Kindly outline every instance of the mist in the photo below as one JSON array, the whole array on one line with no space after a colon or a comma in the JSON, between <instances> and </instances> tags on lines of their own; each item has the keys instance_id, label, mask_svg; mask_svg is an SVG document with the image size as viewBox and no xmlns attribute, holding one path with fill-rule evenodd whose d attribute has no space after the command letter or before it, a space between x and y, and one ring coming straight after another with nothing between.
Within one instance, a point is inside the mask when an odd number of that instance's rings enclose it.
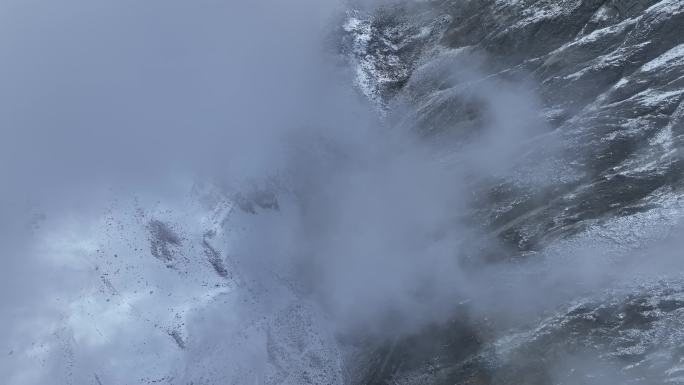
<instances>
[{"instance_id":1,"label":"mist","mask_svg":"<svg viewBox=\"0 0 684 385\"><path fill-rule=\"evenodd\" d=\"M551 179L545 160L529 155L530 144L554 147L555 135L543 118L539 98L528 80L487 79L479 69L486 61L476 53L446 54L438 63L418 68L407 86L411 95L426 93L433 81L481 108L480 125L472 132L454 132L446 139L428 140L418 126L419 107L401 99L384 115L354 86L353 74L330 41L346 5L332 1L135 1L9 1L0 4L0 117L1 282L0 375L9 384L119 384L132 383L207 384L348 384L356 347L344 340L394 340L465 315L494 317L504 323L524 324L581 293L602 290L647 270L637 261L614 270L613 258L625 252L603 244L552 248L521 264L490 264L480 259L483 250L503 258L514 253L473 218L475 195L490 180L525 173L525 183L542 186ZM638 253L661 253L663 263L649 265L654 276L680 265L672 255L674 243L663 252L648 246ZM565 263L567 254L582 257Z\"/></svg>"}]
</instances>

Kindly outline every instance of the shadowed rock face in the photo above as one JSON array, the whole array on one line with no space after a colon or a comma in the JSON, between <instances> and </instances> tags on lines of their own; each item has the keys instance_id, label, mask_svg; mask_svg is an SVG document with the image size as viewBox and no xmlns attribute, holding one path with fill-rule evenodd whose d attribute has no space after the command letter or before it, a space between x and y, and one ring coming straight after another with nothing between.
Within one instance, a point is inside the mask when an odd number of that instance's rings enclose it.
<instances>
[{"instance_id":1,"label":"shadowed rock face","mask_svg":"<svg viewBox=\"0 0 684 385\"><path fill-rule=\"evenodd\" d=\"M181 239L169 225L159 220L152 220L148 223L148 227L150 235L150 251L153 256L171 266L172 266L176 254L175 249L182 244Z\"/></svg>"},{"instance_id":2,"label":"shadowed rock face","mask_svg":"<svg viewBox=\"0 0 684 385\"><path fill-rule=\"evenodd\" d=\"M681 211L682 171L683 161L680 150L684 132L684 2L680 0L518 0L450 0L399 3L368 13L351 11L344 27L343 48L355 68L359 87L391 120L416 128L428 138L445 138L468 142L470 135L486 126L486 97L480 97L474 84L526 84L538 95L544 130L516 160L516 171L475 183L472 217L516 256L550 252L591 238L609 242L620 250L638 247L654 237L654 227L678 222ZM550 318L538 317L513 333L479 319L457 320L453 326L434 327L422 337L442 347L423 350L404 340L381 343L360 361L366 362L358 383L379 384L583 384L684 382L678 363L682 359L679 313L682 309L680 281L654 282L646 281L619 289L625 292L576 298L571 306L552 309ZM437 341L459 341L446 348ZM460 75L465 66L478 69ZM486 263L507 263L496 258Z\"/></svg>"}]
</instances>

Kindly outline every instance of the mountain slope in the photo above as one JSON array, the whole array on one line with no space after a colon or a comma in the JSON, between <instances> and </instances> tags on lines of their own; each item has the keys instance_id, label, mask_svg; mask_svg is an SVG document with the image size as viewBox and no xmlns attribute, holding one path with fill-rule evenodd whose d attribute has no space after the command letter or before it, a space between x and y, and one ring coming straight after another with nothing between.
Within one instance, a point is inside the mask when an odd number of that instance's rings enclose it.
<instances>
[{"instance_id":1,"label":"mountain slope","mask_svg":"<svg viewBox=\"0 0 684 385\"><path fill-rule=\"evenodd\" d=\"M684 131L684 2L676 0L594 1L496 0L405 2L366 12L350 12L344 28L343 48L356 72L358 86L390 120L418 130L427 138L465 143L461 149L479 132L510 126L537 129L521 135L525 143L511 170L496 172L474 184L473 218L507 251L487 260L489 264L508 266L519 258L545 261L539 273L542 281L560 265L568 264L576 274L563 272L556 283L590 280L583 291L573 289L554 305L526 312L521 323L499 323L492 309L464 321L461 313L453 327L435 327L422 336L426 340L449 345L421 351L404 342L382 343L360 361L370 362L358 383L455 384L640 383L683 382L678 364L683 354L673 347L684 342L678 332L680 269L670 238L677 238L682 210L682 159L680 150ZM507 92L529 101L504 111L511 99L496 99ZM504 123L492 123L492 111L503 111ZM670 246L654 249L653 241ZM530 286L539 292L545 286ZM602 269L610 273L594 275Z\"/></svg>"}]
</instances>

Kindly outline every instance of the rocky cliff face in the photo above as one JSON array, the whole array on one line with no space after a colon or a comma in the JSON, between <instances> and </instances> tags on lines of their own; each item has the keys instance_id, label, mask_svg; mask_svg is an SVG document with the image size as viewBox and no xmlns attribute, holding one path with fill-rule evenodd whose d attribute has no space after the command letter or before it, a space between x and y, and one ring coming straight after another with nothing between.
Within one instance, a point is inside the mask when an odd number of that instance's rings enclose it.
<instances>
[{"instance_id":1,"label":"rocky cliff face","mask_svg":"<svg viewBox=\"0 0 684 385\"><path fill-rule=\"evenodd\" d=\"M608 258L608 269L614 272L634 251L675 234L682 211L682 142L684 131L684 2L679 0L587 1L504 0L402 2L371 11L352 11L344 25L342 45L355 71L358 87L392 121L409 124L428 138L447 138L467 144L474 134L491 126L492 95L510 92L523 98L526 89L535 95L533 101L502 114L509 125L538 126L515 161L514 171L475 182L472 217L507 251L507 258L485 258L487 264L503 265L519 260L565 255L569 261L581 253L592 263ZM593 292L564 299L565 305L549 308L509 330L482 314L470 320L457 319L452 326L436 326L419 337L379 344L377 349L359 361L367 363L358 383L435 384L580 384L684 382L679 319L684 308L680 291L681 278L659 274L642 276L648 267L640 265L616 284L598 285ZM641 251L637 259L655 261L672 251ZM578 252L581 243L591 251ZM534 103L534 112L525 108Z\"/></svg>"},{"instance_id":2,"label":"rocky cliff face","mask_svg":"<svg viewBox=\"0 0 684 385\"><path fill-rule=\"evenodd\" d=\"M684 383L684 298L682 142L684 130L684 0L391 0L349 9L336 24L338 1L225 0L201 3L162 1L72 2L0 2L2 78L0 161L0 288L0 377L6 384L335 385L452 385L643 384Z\"/></svg>"}]
</instances>

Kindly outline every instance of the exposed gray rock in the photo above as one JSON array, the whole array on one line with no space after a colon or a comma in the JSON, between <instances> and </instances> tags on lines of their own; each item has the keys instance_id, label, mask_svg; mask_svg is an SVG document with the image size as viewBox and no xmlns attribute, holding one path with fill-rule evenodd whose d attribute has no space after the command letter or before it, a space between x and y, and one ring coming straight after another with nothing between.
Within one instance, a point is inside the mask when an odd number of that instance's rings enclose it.
<instances>
[{"instance_id":1,"label":"exposed gray rock","mask_svg":"<svg viewBox=\"0 0 684 385\"><path fill-rule=\"evenodd\" d=\"M151 220L148 224L148 229L150 237L150 253L156 258L164 262L169 266L172 266L176 255L176 249L181 245L182 241L181 237L167 224L158 220Z\"/></svg>"},{"instance_id":2,"label":"exposed gray rock","mask_svg":"<svg viewBox=\"0 0 684 385\"><path fill-rule=\"evenodd\" d=\"M439 1L402 4L383 9L376 15L351 14L346 27L355 42L362 31L366 45L356 46L352 56L358 66L359 82L370 97L383 99L380 105L390 110L393 102L413 106L414 120L423 131L434 133L459 131L459 135L481 127L482 98L453 73L474 62L480 72L472 83L492 79L508 80L532 80L541 96L546 116L561 144L550 153L538 148L535 158L570 166L558 173L566 176L549 188L539 189L536 183L524 185L520 179L505 181L494 189L486 206L495 207L488 216L493 228L505 229L501 236L515 242L523 237L537 240L516 245L530 249L550 232L550 227L540 228L537 234L519 234L522 223L541 222L547 217L569 229L577 222L631 210L663 186L680 189L678 166L681 161L677 149L681 139L684 74L684 4L677 0L621 2L603 1ZM514 220L516 226L505 226Z\"/></svg>"},{"instance_id":3,"label":"exposed gray rock","mask_svg":"<svg viewBox=\"0 0 684 385\"><path fill-rule=\"evenodd\" d=\"M519 257L547 251L550 246L580 238L601 228L598 237L611 237L632 247L644 243L651 233L639 229L655 226L666 217L681 217L682 163L681 149L684 130L684 3L680 0L436 0L393 4L366 14L354 11L347 16L345 48L356 68L358 86L391 120L418 128L427 138L448 137L465 142L487 125L487 99L477 92L482 87L518 84L532 85L539 98L546 132L538 133L526 154L515 159L517 172L503 177L482 178L474 186L473 216L484 224L484 228ZM681 279L625 289L629 294L590 298L548 319L539 321L538 327L519 334L493 333L482 320L459 320L456 327L441 326L424 335L380 344L360 360L367 363L358 384L539 384L562 383L579 384L684 382L679 363L684 355L680 333ZM434 346L424 349L416 347L416 341L450 341L455 335L460 342L445 349ZM595 356L591 363L577 362L577 367L593 368L594 373L573 372L572 362Z\"/></svg>"}]
</instances>

